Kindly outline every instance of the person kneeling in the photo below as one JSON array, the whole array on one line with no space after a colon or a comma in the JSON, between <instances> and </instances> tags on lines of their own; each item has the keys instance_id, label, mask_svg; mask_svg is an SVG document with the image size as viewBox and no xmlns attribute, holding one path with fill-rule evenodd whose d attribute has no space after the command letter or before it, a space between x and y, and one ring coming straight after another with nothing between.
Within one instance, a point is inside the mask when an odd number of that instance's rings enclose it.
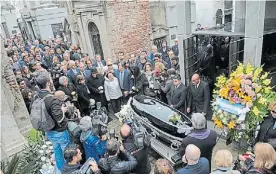
<instances>
[{"instance_id":1,"label":"person kneeling","mask_svg":"<svg viewBox=\"0 0 276 174\"><path fill-rule=\"evenodd\" d=\"M66 162L63 168L61 173L64 174L78 174L81 172L80 170L82 166L78 163L82 160L82 154L80 150L77 145L73 144L69 144L65 149L64 153L64 157L66 161ZM98 167L96 162L94 161L95 162L90 162L90 167L93 173L94 174L101 174L101 172Z\"/></svg>"},{"instance_id":2,"label":"person kneeling","mask_svg":"<svg viewBox=\"0 0 276 174\"><path fill-rule=\"evenodd\" d=\"M104 174L123 174L128 173L133 170L136 166L137 165L137 161L134 156L133 156L128 152L124 149L123 145L120 144L116 139L112 138L107 143L106 148L108 155L106 158L101 158L98 163L101 170ZM127 161L122 161L118 156L121 151L122 156L123 154L127 159Z\"/></svg>"},{"instance_id":3,"label":"person kneeling","mask_svg":"<svg viewBox=\"0 0 276 174\"><path fill-rule=\"evenodd\" d=\"M81 137L80 135L80 140L82 143L84 148L86 160L88 160L91 156L97 163L101 156L103 156L106 150L106 139L107 139L106 135L102 135L100 140L99 135L99 131L97 135L96 132L92 132L92 126L91 117L87 116L84 116L80 121L80 127L82 130Z\"/></svg>"}]
</instances>

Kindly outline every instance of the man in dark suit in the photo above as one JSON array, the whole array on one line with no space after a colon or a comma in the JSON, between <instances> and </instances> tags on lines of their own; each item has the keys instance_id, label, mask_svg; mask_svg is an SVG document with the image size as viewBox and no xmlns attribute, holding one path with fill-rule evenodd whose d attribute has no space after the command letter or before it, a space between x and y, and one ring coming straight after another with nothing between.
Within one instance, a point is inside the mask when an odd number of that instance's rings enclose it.
<instances>
[{"instance_id":1,"label":"man in dark suit","mask_svg":"<svg viewBox=\"0 0 276 174\"><path fill-rule=\"evenodd\" d=\"M77 74L80 72L78 68L76 66L75 62L71 60L69 63L69 65L70 69L68 70L67 75L71 84L72 82L75 86L77 84L76 81Z\"/></svg>"},{"instance_id":2,"label":"man in dark suit","mask_svg":"<svg viewBox=\"0 0 276 174\"><path fill-rule=\"evenodd\" d=\"M123 102L126 103L129 97L129 92L130 92L133 85L132 84L131 73L130 71L125 69L125 64L121 64L121 62L118 66L118 71L115 71L115 75L118 80L123 94L124 94L123 97Z\"/></svg>"},{"instance_id":3,"label":"man in dark suit","mask_svg":"<svg viewBox=\"0 0 276 174\"><path fill-rule=\"evenodd\" d=\"M175 44L176 45L172 46L172 50L173 50L175 56L178 56L179 54L178 41L179 43L178 39L175 39Z\"/></svg>"},{"instance_id":4,"label":"man in dark suit","mask_svg":"<svg viewBox=\"0 0 276 174\"><path fill-rule=\"evenodd\" d=\"M79 66L79 70L80 70L77 74L77 75L81 75L85 77L85 79L88 79L91 75L91 70L85 69L85 64L81 62L80 62Z\"/></svg>"},{"instance_id":5,"label":"man in dark suit","mask_svg":"<svg viewBox=\"0 0 276 174\"><path fill-rule=\"evenodd\" d=\"M92 66L96 67L101 71L103 71L104 67L105 65L106 67L106 61L101 59L101 57L98 53L96 56L96 61L94 65Z\"/></svg>"},{"instance_id":6,"label":"man in dark suit","mask_svg":"<svg viewBox=\"0 0 276 174\"><path fill-rule=\"evenodd\" d=\"M205 82L200 80L200 76L198 74L194 74L192 77L192 84L189 86L188 91L188 102L187 113L190 113L191 111L197 113L202 113L205 117L207 113L209 108L210 98L210 92L208 83Z\"/></svg>"},{"instance_id":7,"label":"man in dark suit","mask_svg":"<svg viewBox=\"0 0 276 174\"><path fill-rule=\"evenodd\" d=\"M169 47L168 48L167 44L166 40L163 40L162 45L163 46L159 49L159 53L161 53L162 57L163 60L169 64L170 62L169 55L168 57L168 53L169 49L168 51Z\"/></svg>"},{"instance_id":8,"label":"man in dark suit","mask_svg":"<svg viewBox=\"0 0 276 174\"><path fill-rule=\"evenodd\" d=\"M187 93L187 89L181 81L181 76L178 74L173 77L173 84L172 84L169 92L167 96L168 98L168 102L171 108L174 108L184 113L185 109L185 104L184 106L186 99Z\"/></svg>"}]
</instances>

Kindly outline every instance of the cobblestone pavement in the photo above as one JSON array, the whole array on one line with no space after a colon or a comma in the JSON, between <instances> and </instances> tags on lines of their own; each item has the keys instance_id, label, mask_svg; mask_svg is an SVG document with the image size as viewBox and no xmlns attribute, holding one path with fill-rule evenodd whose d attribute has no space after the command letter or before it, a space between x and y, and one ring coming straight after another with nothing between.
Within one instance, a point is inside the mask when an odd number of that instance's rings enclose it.
<instances>
[{"instance_id":1,"label":"cobblestone pavement","mask_svg":"<svg viewBox=\"0 0 276 174\"><path fill-rule=\"evenodd\" d=\"M238 154L238 150L233 149L230 144L228 147L225 143L225 140L222 138L221 137L214 148L213 152L213 156L217 150L224 149L228 150L232 152L233 158L234 160L237 159ZM115 128L116 132L116 136L121 137L119 136L120 128L122 125L122 123L114 117L113 118L112 116L113 120L109 122L108 126L108 130L112 129L110 128ZM160 155L158 154L152 150L149 151L149 156L152 168L153 171L155 161L160 158ZM208 122L208 128L215 130L215 129L213 123L209 121ZM215 169L214 160L212 160L212 170ZM219 134L220 134L219 130L216 130L218 133Z\"/></svg>"}]
</instances>

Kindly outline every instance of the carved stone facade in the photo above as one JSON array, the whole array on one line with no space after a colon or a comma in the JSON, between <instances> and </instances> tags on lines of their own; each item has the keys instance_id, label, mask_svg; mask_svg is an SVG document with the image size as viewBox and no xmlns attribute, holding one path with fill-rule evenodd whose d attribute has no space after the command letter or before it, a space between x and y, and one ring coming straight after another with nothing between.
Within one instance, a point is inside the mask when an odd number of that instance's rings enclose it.
<instances>
[{"instance_id":1,"label":"carved stone facade","mask_svg":"<svg viewBox=\"0 0 276 174\"><path fill-rule=\"evenodd\" d=\"M121 1L117 0L111 1L73 1L67 1L68 16L67 20L70 25L70 28L72 35L75 39L76 43L80 45L84 52L88 53L92 57L99 53L101 48L105 59L110 58L114 60L116 59L118 53L124 51L126 58L132 53L136 53L142 49L149 50L151 45L151 28L149 8L149 1ZM96 30L91 29L92 25L98 29L98 33L93 32Z\"/></svg>"},{"instance_id":2,"label":"carved stone facade","mask_svg":"<svg viewBox=\"0 0 276 174\"><path fill-rule=\"evenodd\" d=\"M1 159L12 155L22 150L23 147L26 143L26 139L25 141L24 135L26 136L31 127L29 116L27 109L24 102L14 75L12 70L8 62L9 58L7 57L2 41L0 46L2 47L1 52L1 145Z\"/></svg>"}]
</instances>

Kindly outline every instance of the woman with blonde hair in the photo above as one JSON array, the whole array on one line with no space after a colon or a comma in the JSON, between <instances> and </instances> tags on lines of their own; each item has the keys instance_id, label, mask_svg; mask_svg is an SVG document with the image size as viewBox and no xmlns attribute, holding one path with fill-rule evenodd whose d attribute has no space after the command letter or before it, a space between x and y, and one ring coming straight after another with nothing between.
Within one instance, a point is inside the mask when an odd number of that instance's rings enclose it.
<instances>
[{"instance_id":1,"label":"woman with blonde hair","mask_svg":"<svg viewBox=\"0 0 276 174\"><path fill-rule=\"evenodd\" d=\"M218 150L215 155L215 161L216 169L210 174L240 174L240 172L235 170L232 170L233 158L233 157L230 151L226 150Z\"/></svg>"},{"instance_id":2,"label":"woman with blonde hair","mask_svg":"<svg viewBox=\"0 0 276 174\"><path fill-rule=\"evenodd\" d=\"M169 161L165 159L159 159L155 162L154 173L155 174L175 174L175 172Z\"/></svg>"},{"instance_id":3,"label":"woman with blonde hair","mask_svg":"<svg viewBox=\"0 0 276 174\"><path fill-rule=\"evenodd\" d=\"M276 153L274 149L271 145L267 143L262 143L260 142L255 145L254 154L255 155L248 153L250 157L251 156L253 157L247 158L243 156L240 156L240 160L243 161L244 161L245 166L243 168L246 174L275 174L276 172Z\"/></svg>"}]
</instances>

